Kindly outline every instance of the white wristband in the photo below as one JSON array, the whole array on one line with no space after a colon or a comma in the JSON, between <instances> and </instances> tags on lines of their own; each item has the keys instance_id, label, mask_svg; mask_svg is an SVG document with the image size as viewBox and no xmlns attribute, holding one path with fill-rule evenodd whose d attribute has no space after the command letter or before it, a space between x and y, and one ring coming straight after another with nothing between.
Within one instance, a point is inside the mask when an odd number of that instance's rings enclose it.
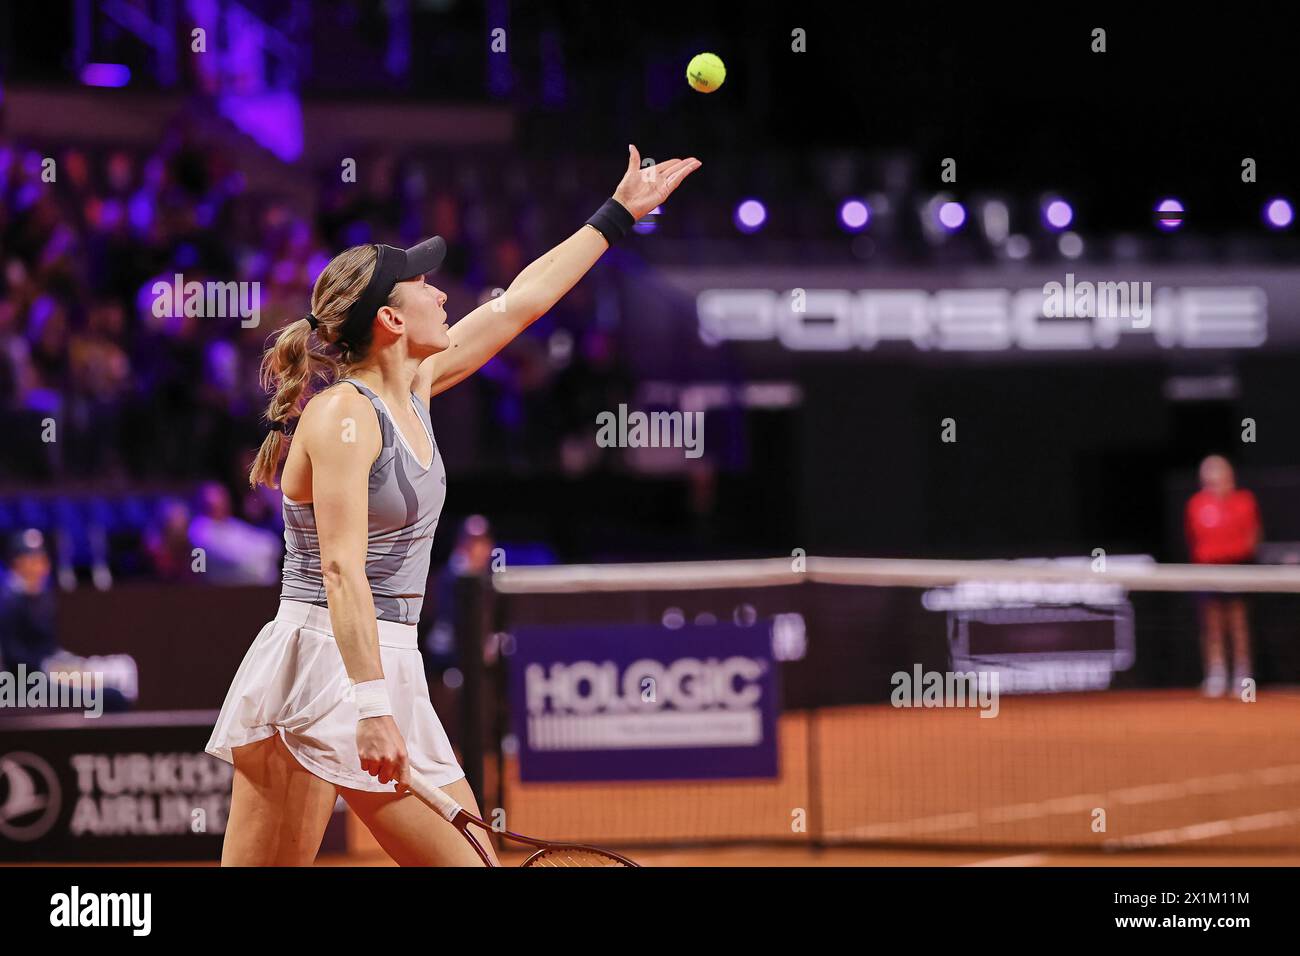
<instances>
[{"instance_id":1,"label":"white wristband","mask_svg":"<svg viewBox=\"0 0 1300 956\"><path fill-rule=\"evenodd\" d=\"M358 719L363 719L381 716L392 716L393 713L385 680L381 678L365 682L353 683L353 690L358 712Z\"/></svg>"}]
</instances>

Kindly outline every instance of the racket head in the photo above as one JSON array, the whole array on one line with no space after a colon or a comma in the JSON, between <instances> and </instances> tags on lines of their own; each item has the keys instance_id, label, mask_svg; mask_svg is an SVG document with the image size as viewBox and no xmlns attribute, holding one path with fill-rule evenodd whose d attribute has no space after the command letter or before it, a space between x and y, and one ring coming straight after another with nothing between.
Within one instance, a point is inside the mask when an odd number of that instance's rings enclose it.
<instances>
[{"instance_id":1,"label":"racket head","mask_svg":"<svg viewBox=\"0 0 1300 956\"><path fill-rule=\"evenodd\" d=\"M542 847L525 860L521 867L639 867L637 863L614 852L584 845L565 845L561 844Z\"/></svg>"}]
</instances>

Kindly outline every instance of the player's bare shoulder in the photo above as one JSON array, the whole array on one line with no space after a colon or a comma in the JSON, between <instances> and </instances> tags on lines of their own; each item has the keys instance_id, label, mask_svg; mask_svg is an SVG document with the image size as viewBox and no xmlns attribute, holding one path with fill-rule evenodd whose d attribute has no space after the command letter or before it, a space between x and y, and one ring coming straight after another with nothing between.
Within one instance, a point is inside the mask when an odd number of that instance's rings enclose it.
<instances>
[{"instance_id":1,"label":"player's bare shoulder","mask_svg":"<svg viewBox=\"0 0 1300 956\"><path fill-rule=\"evenodd\" d=\"M313 462L348 463L362 460L367 466L375 460L382 447L382 437L377 417L369 398L350 385L343 383L336 383L313 396L304 407L294 433L295 442L301 440Z\"/></svg>"}]
</instances>

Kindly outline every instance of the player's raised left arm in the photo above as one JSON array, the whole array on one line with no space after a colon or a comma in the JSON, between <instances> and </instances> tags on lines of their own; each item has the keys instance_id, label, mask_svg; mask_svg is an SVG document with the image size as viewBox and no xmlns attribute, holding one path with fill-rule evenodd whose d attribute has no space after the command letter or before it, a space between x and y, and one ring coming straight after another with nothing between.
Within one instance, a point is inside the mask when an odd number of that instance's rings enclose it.
<instances>
[{"instance_id":1,"label":"player's raised left arm","mask_svg":"<svg viewBox=\"0 0 1300 956\"><path fill-rule=\"evenodd\" d=\"M452 326L449 332L450 347L422 362L413 390L419 395L435 395L464 380L537 319L541 317L589 271L609 245L604 236L596 228L586 225L523 269L502 295L481 305ZM613 196L636 221L662 203L690 173L702 166L698 158L674 159L641 169L637 148L629 146L628 168Z\"/></svg>"}]
</instances>

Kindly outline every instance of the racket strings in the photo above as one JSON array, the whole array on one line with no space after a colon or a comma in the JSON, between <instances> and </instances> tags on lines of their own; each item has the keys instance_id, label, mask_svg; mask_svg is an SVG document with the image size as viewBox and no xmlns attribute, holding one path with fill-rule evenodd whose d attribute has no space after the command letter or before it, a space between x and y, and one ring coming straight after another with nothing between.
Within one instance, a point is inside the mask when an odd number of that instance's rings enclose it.
<instances>
[{"instance_id":1,"label":"racket strings","mask_svg":"<svg viewBox=\"0 0 1300 956\"><path fill-rule=\"evenodd\" d=\"M525 867L626 867L627 863L611 855L595 850L583 848L556 848L541 850L524 863Z\"/></svg>"}]
</instances>

